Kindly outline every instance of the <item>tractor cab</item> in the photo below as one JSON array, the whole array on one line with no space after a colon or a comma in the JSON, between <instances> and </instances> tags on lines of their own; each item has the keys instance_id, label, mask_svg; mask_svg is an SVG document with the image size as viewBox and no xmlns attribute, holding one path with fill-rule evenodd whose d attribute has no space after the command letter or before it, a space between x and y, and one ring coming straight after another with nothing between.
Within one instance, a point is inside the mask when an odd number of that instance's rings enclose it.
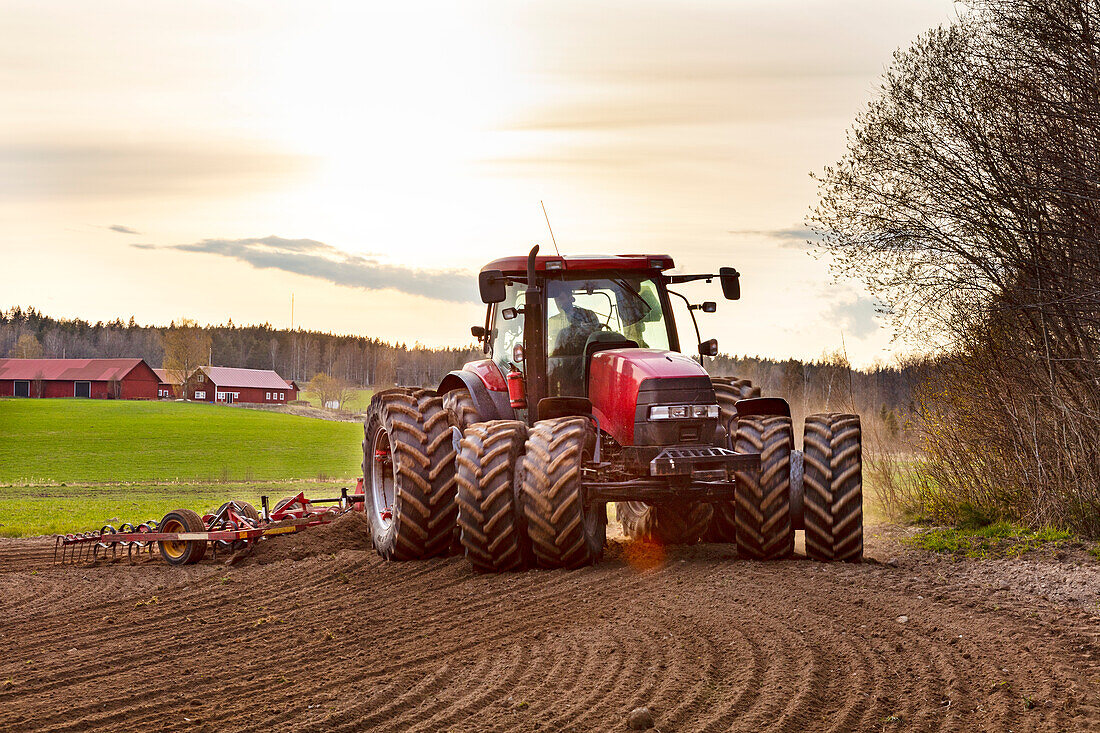
<instances>
[{"instance_id":1,"label":"tractor cab","mask_svg":"<svg viewBox=\"0 0 1100 733\"><path fill-rule=\"evenodd\" d=\"M527 258L513 257L493 261L482 270L480 281L483 301L488 304L485 326L473 329L495 366L514 385L512 407L530 408L528 422L538 419L538 405L546 398L590 398L607 376L601 372L599 352L628 349L665 353L681 351L671 304L668 283L716 277L712 275L690 276L664 274L674 263L668 255L575 256L537 256L537 246ZM720 276L731 294L736 294L737 272L725 267ZM699 366L692 364L689 376L706 376ZM667 359L683 367L683 356ZM654 354L637 355L644 363ZM693 310L705 307L688 305L693 319ZM717 348L712 341L705 347Z\"/></svg>"}]
</instances>

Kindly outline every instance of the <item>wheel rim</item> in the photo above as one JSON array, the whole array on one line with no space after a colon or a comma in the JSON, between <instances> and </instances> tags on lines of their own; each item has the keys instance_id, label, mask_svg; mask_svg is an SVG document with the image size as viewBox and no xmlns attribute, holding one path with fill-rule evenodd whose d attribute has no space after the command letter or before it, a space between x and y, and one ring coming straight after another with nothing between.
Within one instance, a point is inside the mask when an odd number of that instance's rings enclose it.
<instances>
[{"instance_id":1,"label":"wheel rim","mask_svg":"<svg viewBox=\"0 0 1100 733\"><path fill-rule=\"evenodd\" d=\"M372 453L374 464L371 474L371 491L373 502L373 506L378 515L383 527L389 527L392 523L392 509L395 496L395 479L389 438L384 428L379 428L376 432L373 442Z\"/></svg>"},{"instance_id":2,"label":"wheel rim","mask_svg":"<svg viewBox=\"0 0 1100 733\"><path fill-rule=\"evenodd\" d=\"M186 541L163 540L162 546L166 555L173 559L179 559L185 554L187 546ZM180 521L173 519L161 525L157 531L168 533L179 533L186 530Z\"/></svg>"}]
</instances>

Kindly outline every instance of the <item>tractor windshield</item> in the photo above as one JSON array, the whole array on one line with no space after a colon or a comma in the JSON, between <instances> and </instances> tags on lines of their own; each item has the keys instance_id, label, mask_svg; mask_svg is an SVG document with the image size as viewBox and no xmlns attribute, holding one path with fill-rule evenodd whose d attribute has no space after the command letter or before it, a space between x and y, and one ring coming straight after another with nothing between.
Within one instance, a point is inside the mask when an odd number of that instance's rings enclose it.
<instances>
[{"instance_id":1,"label":"tractor windshield","mask_svg":"<svg viewBox=\"0 0 1100 733\"><path fill-rule=\"evenodd\" d=\"M586 344L591 340L630 341L643 348L669 349L669 332L657 285L652 278L638 274L624 276L596 278L580 276L547 281L547 346L549 387L552 395L584 395L584 357Z\"/></svg>"}]
</instances>

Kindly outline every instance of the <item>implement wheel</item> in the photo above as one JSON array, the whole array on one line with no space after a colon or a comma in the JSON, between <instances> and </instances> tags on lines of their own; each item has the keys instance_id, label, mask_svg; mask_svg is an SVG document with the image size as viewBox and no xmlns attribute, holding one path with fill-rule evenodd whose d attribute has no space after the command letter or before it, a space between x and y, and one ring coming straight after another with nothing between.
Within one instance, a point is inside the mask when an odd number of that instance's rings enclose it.
<instances>
[{"instance_id":1,"label":"implement wheel","mask_svg":"<svg viewBox=\"0 0 1100 733\"><path fill-rule=\"evenodd\" d=\"M220 506L214 513L216 515L221 513L231 503L236 505L235 511L240 515L254 521L258 525L260 521L260 517L258 512L253 505L246 501L236 501L227 502Z\"/></svg>"},{"instance_id":2,"label":"implement wheel","mask_svg":"<svg viewBox=\"0 0 1100 733\"><path fill-rule=\"evenodd\" d=\"M385 559L402 560L428 558L447 554L452 546L456 526L454 434L450 415L434 392L423 390L395 390L376 394L372 399L366 419L363 463L366 504L374 547Z\"/></svg>"},{"instance_id":3,"label":"implement wheel","mask_svg":"<svg viewBox=\"0 0 1100 733\"><path fill-rule=\"evenodd\" d=\"M313 505L308 502L304 503L299 503L288 510L293 516L289 518L299 519L305 517L313 511ZM275 514L289 505L294 505L297 495L293 496L285 497L277 502L271 510L271 514Z\"/></svg>"},{"instance_id":4,"label":"implement wheel","mask_svg":"<svg viewBox=\"0 0 1100 733\"><path fill-rule=\"evenodd\" d=\"M863 547L861 432L860 419L858 415L830 413L811 415L806 419L804 438L804 519L807 556L818 560L861 562Z\"/></svg>"},{"instance_id":5,"label":"implement wheel","mask_svg":"<svg viewBox=\"0 0 1100 733\"><path fill-rule=\"evenodd\" d=\"M574 568L598 562L604 550L607 517L605 504L584 506L581 487L583 465L595 445L595 435L588 419L575 417L563 417L538 422L530 430L523 459L522 502L535 559L540 566L550 568Z\"/></svg>"},{"instance_id":6,"label":"implement wheel","mask_svg":"<svg viewBox=\"0 0 1100 733\"><path fill-rule=\"evenodd\" d=\"M466 556L474 569L481 572L497 572L522 569L529 563L530 545L523 516L518 507L515 474L520 462L528 432L525 424L518 421L494 421L472 425L466 429L457 458L456 482L457 486L458 523Z\"/></svg>"},{"instance_id":7,"label":"implement wheel","mask_svg":"<svg viewBox=\"0 0 1100 733\"><path fill-rule=\"evenodd\" d=\"M761 453L761 465L759 471L738 471L736 475L735 514L737 548L742 557L761 560L780 559L792 556L794 535L790 511L790 457L793 446L793 433L790 417L749 417L738 420L733 449L740 453Z\"/></svg>"},{"instance_id":8,"label":"implement wheel","mask_svg":"<svg viewBox=\"0 0 1100 733\"><path fill-rule=\"evenodd\" d=\"M161 557L170 565L179 565L192 564L201 561L205 554L207 546L206 540L162 540L158 542ZM206 528L200 516L194 511L187 509L181 509L167 513L159 524L156 531L170 533L204 532Z\"/></svg>"},{"instance_id":9,"label":"implement wheel","mask_svg":"<svg viewBox=\"0 0 1100 733\"><path fill-rule=\"evenodd\" d=\"M481 417L468 390L463 388L459 388L450 391L443 395L443 406L452 416L454 424L463 432L469 426L482 421Z\"/></svg>"},{"instance_id":10,"label":"implement wheel","mask_svg":"<svg viewBox=\"0 0 1100 733\"><path fill-rule=\"evenodd\" d=\"M713 510L709 504L701 502L683 501L650 505L643 502L631 501L627 502L616 502L616 514L622 525L624 534L632 540L652 540L662 545L693 544L699 541L707 530L712 518Z\"/></svg>"}]
</instances>

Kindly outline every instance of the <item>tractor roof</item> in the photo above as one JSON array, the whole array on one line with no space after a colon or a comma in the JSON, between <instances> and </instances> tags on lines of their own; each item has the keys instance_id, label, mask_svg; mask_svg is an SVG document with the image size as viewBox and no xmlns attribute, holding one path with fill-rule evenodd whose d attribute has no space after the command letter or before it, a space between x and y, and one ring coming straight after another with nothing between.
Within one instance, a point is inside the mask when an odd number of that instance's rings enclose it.
<instances>
[{"instance_id":1,"label":"tractor roof","mask_svg":"<svg viewBox=\"0 0 1100 733\"><path fill-rule=\"evenodd\" d=\"M633 270L639 271L668 270L675 266L670 255L663 254L627 254L623 255L542 255L536 257L536 271ZM524 274L527 267L527 256L514 256L497 259L484 266L483 270L499 270L505 273Z\"/></svg>"}]
</instances>

